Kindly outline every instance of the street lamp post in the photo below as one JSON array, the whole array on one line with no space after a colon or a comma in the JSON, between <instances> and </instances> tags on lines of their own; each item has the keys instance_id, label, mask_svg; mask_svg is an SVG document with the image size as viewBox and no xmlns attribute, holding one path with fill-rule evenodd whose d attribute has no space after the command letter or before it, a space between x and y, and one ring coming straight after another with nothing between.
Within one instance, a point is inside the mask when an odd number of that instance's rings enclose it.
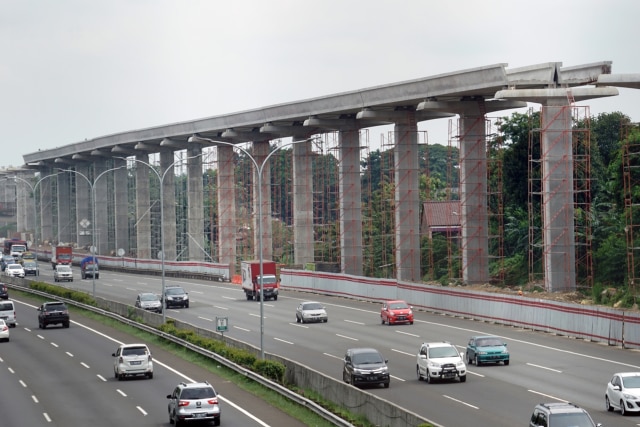
<instances>
[{"instance_id":1,"label":"street lamp post","mask_svg":"<svg viewBox=\"0 0 640 427\"><path fill-rule=\"evenodd\" d=\"M188 142L205 142L230 146L243 152L251 161L256 169L257 174L258 198L258 231L259 237L258 241L259 253L260 293L260 353L261 359L264 359L264 308L263 279L263 258L262 225L263 218L262 211L262 174L264 167L268 162L272 155L284 148L299 143L308 142L315 138L309 138L302 140L288 142L277 147L266 156L259 166L257 160L251 155L249 151L230 142L215 140L194 134L193 136L189 137Z\"/></svg>"},{"instance_id":2,"label":"street lamp post","mask_svg":"<svg viewBox=\"0 0 640 427\"><path fill-rule=\"evenodd\" d=\"M151 164L142 160L135 158L116 157L126 161L131 160L145 165L151 169L158 179L160 186L160 223L161 267L162 299L162 323L166 323L166 318L165 301L164 301L166 285L165 284L165 248L164 225L164 179L169 170L170 170L178 163L198 157L202 155L202 153L197 155L176 160L170 165L166 169L161 175Z\"/></svg>"},{"instance_id":3,"label":"street lamp post","mask_svg":"<svg viewBox=\"0 0 640 427\"><path fill-rule=\"evenodd\" d=\"M34 244L38 245L37 244L38 240L37 232L38 228L36 222L37 224L37 215L36 211L37 205L35 201L35 192L39 184L45 179L57 175L57 173L53 174L50 174L39 179L36 183L32 185L29 181L17 176L13 176L12 178L22 182L29 186L33 194L34 198L34 224L33 222L34 228ZM38 257L36 253L35 263L36 261L36 271L38 271Z\"/></svg>"},{"instance_id":4,"label":"street lamp post","mask_svg":"<svg viewBox=\"0 0 640 427\"><path fill-rule=\"evenodd\" d=\"M97 176L92 182L87 176L82 173L75 170L69 169L60 169L60 171L74 173L82 177L86 180L89 185L91 191L92 205L92 245L91 249L92 259L95 269L96 261L96 257L95 253L97 249L96 244L96 208L95 185L100 178L107 173L117 170L122 168L123 166L112 168L104 171ZM95 270L92 276L93 299L95 299L96 295Z\"/></svg>"}]
</instances>

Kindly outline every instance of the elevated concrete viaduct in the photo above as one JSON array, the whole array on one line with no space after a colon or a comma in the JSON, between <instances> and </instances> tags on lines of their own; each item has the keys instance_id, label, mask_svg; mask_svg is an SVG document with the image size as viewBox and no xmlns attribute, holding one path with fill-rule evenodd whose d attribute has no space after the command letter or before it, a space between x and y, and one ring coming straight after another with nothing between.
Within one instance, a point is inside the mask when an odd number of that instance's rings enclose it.
<instances>
[{"instance_id":1,"label":"elevated concrete viaduct","mask_svg":"<svg viewBox=\"0 0 640 427\"><path fill-rule=\"evenodd\" d=\"M45 149L24 155L25 166L19 173L23 179L34 179L34 169L43 177L55 174L61 169L73 169L93 178L108 168L115 168L109 178L95 186L96 201L103 201L105 192L115 192L114 221L108 223L104 214L96 215L100 236L115 235L114 242L99 238L98 254L121 248L141 258L152 258L151 241L149 173L140 164L149 162L149 153L160 153L160 170L167 175L162 188L167 213L176 202L172 167L175 151L187 150L189 254L191 260L202 260L203 225L202 148L216 144L188 143L189 138L194 135L234 144L251 142L257 158L265 158L272 139L291 137L297 140L337 131L339 143L340 185L340 228L341 272L358 276L363 274L362 223L359 134L361 129L392 124L396 138L394 151L396 251L395 260L398 281L421 281L419 219L420 205L417 131L419 122L460 116L460 191L464 282L484 283L489 281L487 197L486 113L527 106L526 102L535 102L562 110L559 114L570 114L567 108L572 102L568 90L579 100L618 95L614 86L639 88L637 74L612 75L609 61L569 67L553 62L512 69L505 64L498 64L211 117L103 136L51 149ZM87 228L79 224L72 235L67 221L71 218L76 225L89 216L88 187L76 179L75 200L69 186L70 174L60 173L49 179L57 179L57 195L43 182L40 193L41 225L34 224L28 215L18 215L19 230L39 228L39 240L88 242ZM555 247L546 261L548 287L557 282L564 288L575 287L575 271L562 268L552 253L563 252L565 266L575 256L572 246L573 214L555 215L558 209L571 209L571 170L566 175L550 181L545 194L561 195L545 204L545 221L556 221L544 237L546 245ZM308 154L312 142L293 145L295 263L313 262L313 185ZM218 244L219 263L236 264L236 209L233 197L227 197L234 190L233 147L218 144ZM127 158L138 163L135 190L136 222L133 228L127 226L127 205L129 197L124 165ZM547 151L546 168L554 170L553 161L571 153L571 121L569 116L560 130L568 138ZM164 251L167 260L176 257L175 217L166 216L165 234L174 238L166 240ZM271 257L271 221L268 213L263 220L264 257ZM263 212L271 212L270 191L264 191ZM58 227L50 223L52 199L57 207ZM20 196L21 212L26 212L27 199ZM553 188L554 182L563 182L563 189ZM18 186L21 195L28 189Z\"/></svg>"}]
</instances>

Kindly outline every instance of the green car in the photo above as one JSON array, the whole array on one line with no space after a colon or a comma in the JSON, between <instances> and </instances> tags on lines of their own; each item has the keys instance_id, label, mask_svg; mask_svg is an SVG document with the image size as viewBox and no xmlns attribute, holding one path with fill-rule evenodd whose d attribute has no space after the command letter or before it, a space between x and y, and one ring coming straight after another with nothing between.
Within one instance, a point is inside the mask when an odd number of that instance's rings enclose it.
<instances>
[{"instance_id":1,"label":"green car","mask_svg":"<svg viewBox=\"0 0 640 427\"><path fill-rule=\"evenodd\" d=\"M477 366L487 363L494 363L496 364L501 362L505 365L509 365L510 357L507 345L502 338L495 336L472 336L467 344L466 353L467 364L471 364L473 363Z\"/></svg>"}]
</instances>

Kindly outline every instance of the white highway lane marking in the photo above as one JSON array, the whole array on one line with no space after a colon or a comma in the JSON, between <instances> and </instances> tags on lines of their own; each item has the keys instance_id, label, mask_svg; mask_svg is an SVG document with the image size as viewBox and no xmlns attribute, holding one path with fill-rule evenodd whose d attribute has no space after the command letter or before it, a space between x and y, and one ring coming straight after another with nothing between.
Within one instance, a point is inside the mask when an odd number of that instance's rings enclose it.
<instances>
[{"instance_id":1,"label":"white highway lane marking","mask_svg":"<svg viewBox=\"0 0 640 427\"><path fill-rule=\"evenodd\" d=\"M553 400L557 400L561 402L568 403L568 401L554 396L539 392L532 390L527 390L530 392Z\"/></svg>"},{"instance_id":2,"label":"white highway lane marking","mask_svg":"<svg viewBox=\"0 0 640 427\"><path fill-rule=\"evenodd\" d=\"M291 342L281 339L274 337L274 341L275 340L285 343L292 345L295 343Z\"/></svg>"},{"instance_id":3,"label":"white highway lane marking","mask_svg":"<svg viewBox=\"0 0 640 427\"><path fill-rule=\"evenodd\" d=\"M443 397L447 398L458 403L465 405L474 409L479 409L479 407L475 406L460 400L454 398L447 395L443 395Z\"/></svg>"},{"instance_id":4,"label":"white highway lane marking","mask_svg":"<svg viewBox=\"0 0 640 427\"><path fill-rule=\"evenodd\" d=\"M250 332L252 331L249 329L244 328L237 326L233 326L233 328L243 330L241 331Z\"/></svg>"},{"instance_id":5,"label":"white highway lane marking","mask_svg":"<svg viewBox=\"0 0 640 427\"><path fill-rule=\"evenodd\" d=\"M339 334L336 334L336 336L347 339L355 341L359 341L359 339L352 337L347 336Z\"/></svg>"},{"instance_id":6,"label":"white highway lane marking","mask_svg":"<svg viewBox=\"0 0 640 427\"><path fill-rule=\"evenodd\" d=\"M361 325L365 325L365 323L364 322L354 321L346 319L343 321L350 323Z\"/></svg>"},{"instance_id":7,"label":"white highway lane marking","mask_svg":"<svg viewBox=\"0 0 640 427\"><path fill-rule=\"evenodd\" d=\"M557 370L552 368L546 367L543 366L530 363L525 363L528 365L534 367L551 371L559 373L563 373L562 372L561 370Z\"/></svg>"},{"instance_id":8,"label":"white highway lane marking","mask_svg":"<svg viewBox=\"0 0 640 427\"><path fill-rule=\"evenodd\" d=\"M418 338L421 336L419 335L410 333L402 331L397 330L394 332L398 332L397 333L406 335Z\"/></svg>"}]
</instances>

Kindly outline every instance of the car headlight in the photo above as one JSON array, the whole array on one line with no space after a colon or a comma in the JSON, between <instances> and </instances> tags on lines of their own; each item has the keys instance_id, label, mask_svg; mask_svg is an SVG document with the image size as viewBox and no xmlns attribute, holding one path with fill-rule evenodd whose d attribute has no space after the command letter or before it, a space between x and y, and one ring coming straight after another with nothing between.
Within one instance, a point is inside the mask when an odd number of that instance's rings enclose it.
<instances>
[{"instance_id":1,"label":"car headlight","mask_svg":"<svg viewBox=\"0 0 640 427\"><path fill-rule=\"evenodd\" d=\"M464 368L465 366L464 362L460 361L456 363L456 368Z\"/></svg>"},{"instance_id":2,"label":"car headlight","mask_svg":"<svg viewBox=\"0 0 640 427\"><path fill-rule=\"evenodd\" d=\"M436 362L430 361L428 365L430 366L428 367L436 368L440 368L441 364Z\"/></svg>"},{"instance_id":3,"label":"car headlight","mask_svg":"<svg viewBox=\"0 0 640 427\"><path fill-rule=\"evenodd\" d=\"M627 393L623 393L623 397L628 400L634 400L638 399L638 397L632 394Z\"/></svg>"}]
</instances>

